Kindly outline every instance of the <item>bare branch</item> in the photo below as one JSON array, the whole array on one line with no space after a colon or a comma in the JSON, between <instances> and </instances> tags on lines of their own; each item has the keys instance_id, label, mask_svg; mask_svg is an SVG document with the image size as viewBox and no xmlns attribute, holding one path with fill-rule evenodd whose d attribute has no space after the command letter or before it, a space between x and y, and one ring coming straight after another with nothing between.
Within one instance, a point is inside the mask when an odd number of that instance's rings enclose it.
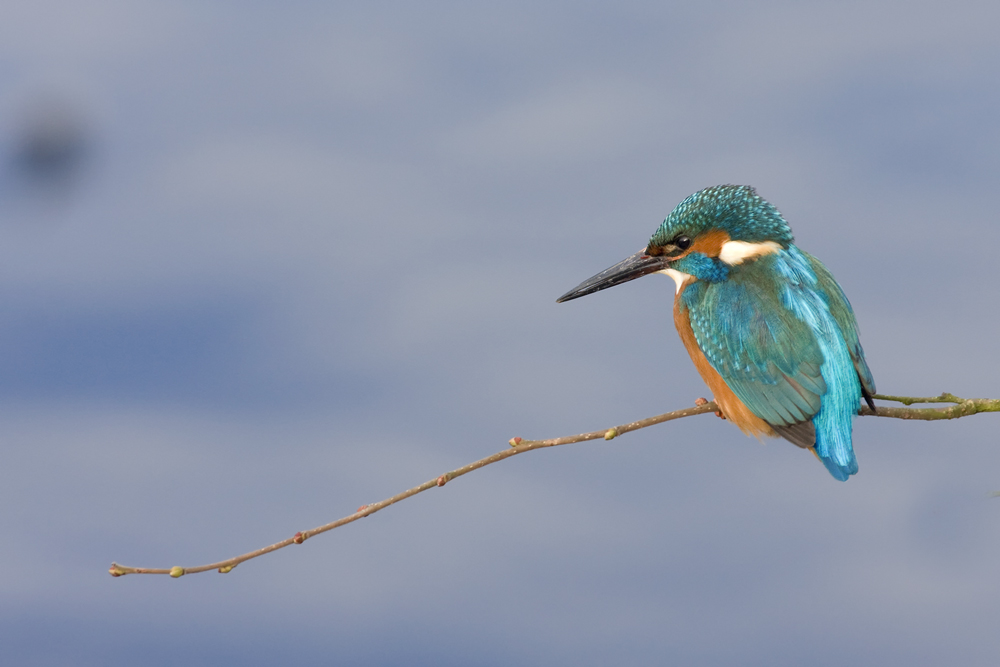
<instances>
[{"instance_id":1,"label":"bare branch","mask_svg":"<svg viewBox=\"0 0 1000 667\"><path fill-rule=\"evenodd\" d=\"M895 396L877 394L873 397L877 399L902 403L907 406L922 403L953 403L952 407L942 408L913 408L879 407L877 416L915 420L928 420L953 419L985 412L1000 412L1000 399L965 399L957 397L949 393L943 393L939 396L922 398ZM867 406L863 406L859 414L867 416L872 415L872 411Z\"/></svg>"},{"instance_id":2,"label":"bare branch","mask_svg":"<svg viewBox=\"0 0 1000 667\"><path fill-rule=\"evenodd\" d=\"M170 568L135 568L112 563L109 573L116 577L128 574L168 574L175 577L212 570L227 573L239 564L293 544L300 544L311 537L326 532L368 516L389 506L432 488L442 487L449 481L483 467L526 452L544 448L599 439L611 440L626 433L672 420L718 411L716 404L699 398L695 407L675 411L603 430L544 440L526 440L516 437L509 441L509 448L446 473L379 502L363 506L350 515L310 530L298 532L290 538L239 556L215 563L187 568L177 566ZM875 395L876 399L898 402L908 406L917 403L950 403L954 405L944 408L915 408L879 407L876 416L903 419L928 420L953 419L984 412L1000 412L1000 399L962 399L946 392L937 397L922 398L882 395ZM866 406L858 413L866 417L875 414Z\"/></svg>"}]
</instances>

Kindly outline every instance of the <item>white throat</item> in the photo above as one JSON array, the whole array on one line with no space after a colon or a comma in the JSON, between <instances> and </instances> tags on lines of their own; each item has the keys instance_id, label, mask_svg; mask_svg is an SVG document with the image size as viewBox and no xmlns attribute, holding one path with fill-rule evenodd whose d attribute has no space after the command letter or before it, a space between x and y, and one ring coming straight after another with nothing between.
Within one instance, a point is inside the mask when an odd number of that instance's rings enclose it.
<instances>
[{"instance_id":1,"label":"white throat","mask_svg":"<svg viewBox=\"0 0 1000 667\"><path fill-rule=\"evenodd\" d=\"M657 272L668 276L673 279L676 284L676 288L675 295L680 293L684 285L688 282L695 280L694 276L682 272L672 268L666 268Z\"/></svg>"}]
</instances>

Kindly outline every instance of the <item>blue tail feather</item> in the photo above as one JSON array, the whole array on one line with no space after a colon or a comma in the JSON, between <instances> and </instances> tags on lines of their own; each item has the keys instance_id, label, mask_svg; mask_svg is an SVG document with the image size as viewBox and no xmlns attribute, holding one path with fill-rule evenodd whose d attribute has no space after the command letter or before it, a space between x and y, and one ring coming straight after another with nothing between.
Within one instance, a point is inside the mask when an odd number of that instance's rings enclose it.
<instances>
[{"instance_id":1,"label":"blue tail feather","mask_svg":"<svg viewBox=\"0 0 1000 667\"><path fill-rule=\"evenodd\" d=\"M817 454L824 465L833 477L840 481L847 481L850 476L858 472L858 464L849 439L846 444L838 443L831 449L828 443L821 444L818 436L816 448Z\"/></svg>"}]
</instances>

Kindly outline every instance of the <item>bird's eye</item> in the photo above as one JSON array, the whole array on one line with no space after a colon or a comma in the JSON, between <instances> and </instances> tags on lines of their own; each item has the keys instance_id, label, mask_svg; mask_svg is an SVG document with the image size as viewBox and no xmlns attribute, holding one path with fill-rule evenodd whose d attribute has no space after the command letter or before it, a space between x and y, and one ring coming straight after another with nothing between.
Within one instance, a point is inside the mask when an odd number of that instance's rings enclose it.
<instances>
[{"instance_id":1,"label":"bird's eye","mask_svg":"<svg viewBox=\"0 0 1000 667\"><path fill-rule=\"evenodd\" d=\"M691 246L692 242L690 238L686 236L678 236L672 243L681 250L687 250Z\"/></svg>"}]
</instances>

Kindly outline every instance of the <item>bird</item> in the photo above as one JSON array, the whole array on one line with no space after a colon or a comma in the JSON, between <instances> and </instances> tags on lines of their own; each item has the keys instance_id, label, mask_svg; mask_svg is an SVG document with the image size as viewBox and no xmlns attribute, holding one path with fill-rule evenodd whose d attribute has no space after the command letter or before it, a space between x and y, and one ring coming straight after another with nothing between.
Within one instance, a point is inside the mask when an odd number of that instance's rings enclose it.
<instances>
[{"instance_id":1,"label":"bird","mask_svg":"<svg viewBox=\"0 0 1000 667\"><path fill-rule=\"evenodd\" d=\"M654 273L667 274L675 283L673 319L681 340L724 417L748 435L780 437L815 454L834 478L844 482L859 469L852 441L852 424L863 399L874 413L875 384L860 342L856 316L843 290L822 262L794 245L792 231L781 213L749 185L719 185L698 191L680 202L656 229L645 248L587 280L557 299L565 302Z\"/></svg>"}]
</instances>

